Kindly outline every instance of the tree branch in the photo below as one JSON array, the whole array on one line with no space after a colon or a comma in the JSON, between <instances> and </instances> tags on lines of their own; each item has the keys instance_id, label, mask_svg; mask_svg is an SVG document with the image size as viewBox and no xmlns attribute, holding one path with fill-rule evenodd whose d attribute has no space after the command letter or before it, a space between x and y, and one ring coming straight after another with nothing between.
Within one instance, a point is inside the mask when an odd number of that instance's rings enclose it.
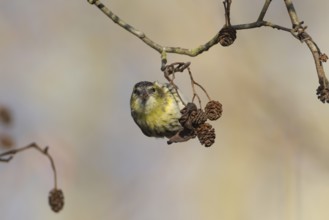
<instances>
[{"instance_id":1,"label":"tree branch","mask_svg":"<svg viewBox=\"0 0 329 220\"><path fill-rule=\"evenodd\" d=\"M329 103L329 83L327 78L326 77L322 62L327 60L327 58L323 59L320 57L328 57L324 54L322 54L319 48L312 38L305 30L306 30L307 26L303 26L304 22L300 22L298 18L297 13L294 6L292 2L292 0L284 0L288 13L290 17L293 28L290 33L297 38L302 42L305 42L312 53L316 68L317 72L317 74L320 86L318 87L317 92L318 97L324 104L325 102Z\"/></svg>"},{"instance_id":2,"label":"tree branch","mask_svg":"<svg viewBox=\"0 0 329 220\"><path fill-rule=\"evenodd\" d=\"M190 56L193 57L197 56L202 53L208 50L213 46L217 44L218 42L219 33L217 33L207 42L195 48L191 49L182 48L182 47L163 46L155 42L146 36L146 34L129 24L116 15L99 0L88 0L89 3L95 5L107 16L114 22L143 41L146 44L157 51L164 56L163 53L172 53ZM266 1L258 19L256 22L245 24L233 25L232 27L237 30L249 29L256 28L264 26L268 26L274 28L290 32L292 30L269 22L260 20L260 18L264 17L271 1L272 0L266 0Z\"/></svg>"},{"instance_id":3,"label":"tree branch","mask_svg":"<svg viewBox=\"0 0 329 220\"><path fill-rule=\"evenodd\" d=\"M272 0L266 0L259 16L257 20L258 21L263 21L263 20L268 9Z\"/></svg>"},{"instance_id":4,"label":"tree branch","mask_svg":"<svg viewBox=\"0 0 329 220\"><path fill-rule=\"evenodd\" d=\"M227 26L231 26L230 17L230 7L232 3L232 0L225 0L223 3L225 11L225 25Z\"/></svg>"},{"instance_id":5,"label":"tree branch","mask_svg":"<svg viewBox=\"0 0 329 220\"><path fill-rule=\"evenodd\" d=\"M290 33L291 32L291 28L289 28L274 24L268 21L260 20L255 22L243 24L233 25L232 27L237 30L251 29L255 28L259 28L264 26L265 27L271 27L275 29L285 31Z\"/></svg>"},{"instance_id":6,"label":"tree branch","mask_svg":"<svg viewBox=\"0 0 329 220\"><path fill-rule=\"evenodd\" d=\"M305 32L306 27L302 26L303 23L299 21L296 11L292 2L292 0L284 0L292 24L292 28L289 28L274 24L268 21L263 21L272 0L265 0L263 7L256 21L251 23L232 25L231 27L236 30L242 30L263 27L271 27L275 29L285 31L291 33L294 37L307 44L313 56L315 63L320 85L317 91L318 97L322 102L329 102L329 85L328 80L325 75L325 72L323 68L322 62L327 60L325 59L320 59L327 56L321 53L319 49L308 33ZM114 22L143 41L147 45L154 49L161 54L162 68L165 66L167 59L166 53L174 53L194 57L208 50L219 42L219 31L207 42L193 49L189 49L178 47L163 46L157 43L146 36L146 34L127 23L117 16L102 3L98 0L88 0L89 4L94 4L106 15ZM230 23L229 19L230 11L230 5L233 0L224 0L226 24Z\"/></svg>"},{"instance_id":7,"label":"tree branch","mask_svg":"<svg viewBox=\"0 0 329 220\"><path fill-rule=\"evenodd\" d=\"M292 0L284 0L286 7L288 11L289 17L290 15L291 22L293 25L293 27L297 26L300 23L298 18L297 15L296 11L292 2Z\"/></svg>"},{"instance_id":8,"label":"tree branch","mask_svg":"<svg viewBox=\"0 0 329 220\"><path fill-rule=\"evenodd\" d=\"M43 149L40 147L35 143L31 143L31 144L21 148L10 150L6 152L0 154L0 162L10 162L16 154L29 149L33 148L35 149L47 157L49 160L50 161L53 172L54 178L54 185L56 190L57 188L57 174L56 169L53 158L51 156L48 152L48 149L50 148L47 147Z\"/></svg>"}]
</instances>

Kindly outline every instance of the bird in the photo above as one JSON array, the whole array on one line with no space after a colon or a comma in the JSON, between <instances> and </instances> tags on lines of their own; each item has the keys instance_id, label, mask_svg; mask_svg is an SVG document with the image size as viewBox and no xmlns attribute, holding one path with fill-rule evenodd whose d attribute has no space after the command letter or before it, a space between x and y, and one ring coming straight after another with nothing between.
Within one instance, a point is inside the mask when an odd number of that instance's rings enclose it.
<instances>
[{"instance_id":1,"label":"bird","mask_svg":"<svg viewBox=\"0 0 329 220\"><path fill-rule=\"evenodd\" d=\"M175 135L182 127L179 121L181 114L180 110L185 106L183 98L177 87L170 83L161 83L157 82L141 81L134 85L130 100L131 116L141 130L143 134L149 137L164 138L164 137L169 138Z\"/></svg>"}]
</instances>

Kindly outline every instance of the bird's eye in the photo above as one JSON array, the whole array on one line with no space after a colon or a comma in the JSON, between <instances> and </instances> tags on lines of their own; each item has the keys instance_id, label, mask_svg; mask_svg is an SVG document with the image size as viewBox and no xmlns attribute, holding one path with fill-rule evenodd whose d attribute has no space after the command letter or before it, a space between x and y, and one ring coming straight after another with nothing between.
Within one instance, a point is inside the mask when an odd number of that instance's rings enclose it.
<instances>
[{"instance_id":1,"label":"bird's eye","mask_svg":"<svg viewBox=\"0 0 329 220\"><path fill-rule=\"evenodd\" d=\"M134 93L138 96L142 93L137 89L135 89Z\"/></svg>"},{"instance_id":2,"label":"bird's eye","mask_svg":"<svg viewBox=\"0 0 329 220\"><path fill-rule=\"evenodd\" d=\"M149 90L148 88L148 93L151 94L152 94L156 91L155 88L150 88Z\"/></svg>"}]
</instances>

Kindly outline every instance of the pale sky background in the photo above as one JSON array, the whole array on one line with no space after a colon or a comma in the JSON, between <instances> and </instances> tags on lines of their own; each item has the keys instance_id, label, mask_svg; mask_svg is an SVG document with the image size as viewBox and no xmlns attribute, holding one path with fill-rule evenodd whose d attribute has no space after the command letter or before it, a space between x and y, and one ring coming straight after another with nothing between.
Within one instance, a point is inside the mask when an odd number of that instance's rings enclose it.
<instances>
[{"instance_id":1,"label":"pale sky background","mask_svg":"<svg viewBox=\"0 0 329 220\"><path fill-rule=\"evenodd\" d=\"M52 212L47 203L48 192L53 188L52 173L47 159L33 150L18 155L8 164L0 164L1 181L0 186L0 220L91 220L264 220L327 220L329 216L329 105L319 102L314 92L318 86L314 61L306 45L299 42L288 33L267 28L238 31L236 42L230 47L215 46L205 53L195 58L168 54L168 61L191 61L194 78L206 88L212 97L223 104L224 111L221 119L213 123L217 135L216 142L211 148L203 148L196 139L185 143L167 146L166 140L146 138L130 118L129 100L132 87L138 80L164 81L160 68L160 57L158 53L115 24L96 8L85 1L70 0L44 1L38 0L12 1L0 1L0 104L8 106L13 111L15 122L9 129L19 148L35 141L42 146L49 146L57 166L59 183L65 194L65 208L58 215ZM105 4L126 21L145 32L150 38L163 45L193 48L208 41L224 23L224 13L221 1L185 0L176 1L134 0L103 0ZM329 1L295 1L295 6L301 20L305 21L309 32L323 52L329 53L328 37ZM243 1L232 1L232 24L256 21L264 0ZM283 1L275 0L272 4L265 19L281 25L291 26ZM191 98L190 85L187 74L180 74L177 82L187 97Z\"/></svg>"}]
</instances>

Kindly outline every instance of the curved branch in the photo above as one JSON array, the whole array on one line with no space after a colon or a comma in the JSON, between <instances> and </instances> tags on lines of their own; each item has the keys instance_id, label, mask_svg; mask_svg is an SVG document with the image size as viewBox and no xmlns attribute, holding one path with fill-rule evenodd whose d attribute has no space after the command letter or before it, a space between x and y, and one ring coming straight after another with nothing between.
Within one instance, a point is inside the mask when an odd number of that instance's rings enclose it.
<instances>
[{"instance_id":1,"label":"curved branch","mask_svg":"<svg viewBox=\"0 0 329 220\"><path fill-rule=\"evenodd\" d=\"M292 35L298 38L301 42L305 42L310 50L312 54L315 64L318 78L320 86L318 87L317 92L318 97L323 103L328 102L329 104L329 83L327 78L326 77L322 61L326 62L326 59L324 59L320 58L325 54L322 54L319 48L310 35L305 31L307 27L308 26L302 26L304 22L300 22L298 18L297 13L294 6L292 2L292 0L284 0L288 13L290 17L293 28L291 32Z\"/></svg>"},{"instance_id":2,"label":"curved branch","mask_svg":"<svg viewBox=\"0 0 329 220\"><path fill-rule=\"evenodd\" d=\"M116 15L99 0L88 0L89 4L94 4L107 16L114 22L126 30L140 39L146 44L161 54L161 56L165 56L164 53L172 53L190 56L193 57L197 56L202 53L209 50L210 48L218 43L219 31L207 42L197 47L192 49L188 49L180 47L163 46L157 43L148 37L147 37L145 33L139 30L126 22ZM259 19L264 17L267 10L271 1L270 0L266 0L265 4L257 21L252 23L235 25L232 26L234 29L239 30L256 28L266 26L290 32L291 29L274 24Z\"/></svg>"},{"instance_id":3,"label":"curved branch","mask_svg":"<svg viewBox=\"0 0 329 220\"><path fill-rule=\"evenodd\" d=\"M263 7L256 21L251 23L232 25L231 27L237 30L251 29L265 26L266 27L271 27L275 29L285 31L291 33L296 38L307 44L313 56L315 63L320 85L318 89L319 99L324 102L329 102L329 84L324 71L321 58L326 54L322 54L316 44L309 35L305 31L306 27L301 26L303 23L299 21L296 11L292 2L292 0L284 0L292 24L292 28L285 27L263 20L272 0L265 0ZM194 57L208 50L219 42L219 31L207 42L193 49L188 49L180 47L175 47L163 46L148 38L145 33L135 28L121 19L110 10L99 0L88 0L89 4L94 4L115 23L134 35L140 39L146 44L161 54L162 64L162 69L165 65L166 61L166 53L174 53ZM224 6L231 4L232 0L224 0ZM225 14L226 20L230 12L226 11L231 7L227 7Z\"/></svg>"},{"instance_id":4,"label":"curved branch","mask_svg":"<svg viewBox=\"0 0 329 220\"><path fill-rule=\"evenodd\" d=\"M50 148L47 147L43 149L40 147L35 143L31 143L31 144L21 148L10 150L6 152L0 154L0 162L10 162L17 153L33 148L35 149L46 156L49 160L50 161L54 176L54 188L57 189L57 174L56 169L53 158L51 156L48 152L48 149Z\"/></svg>"}]
</instances>

